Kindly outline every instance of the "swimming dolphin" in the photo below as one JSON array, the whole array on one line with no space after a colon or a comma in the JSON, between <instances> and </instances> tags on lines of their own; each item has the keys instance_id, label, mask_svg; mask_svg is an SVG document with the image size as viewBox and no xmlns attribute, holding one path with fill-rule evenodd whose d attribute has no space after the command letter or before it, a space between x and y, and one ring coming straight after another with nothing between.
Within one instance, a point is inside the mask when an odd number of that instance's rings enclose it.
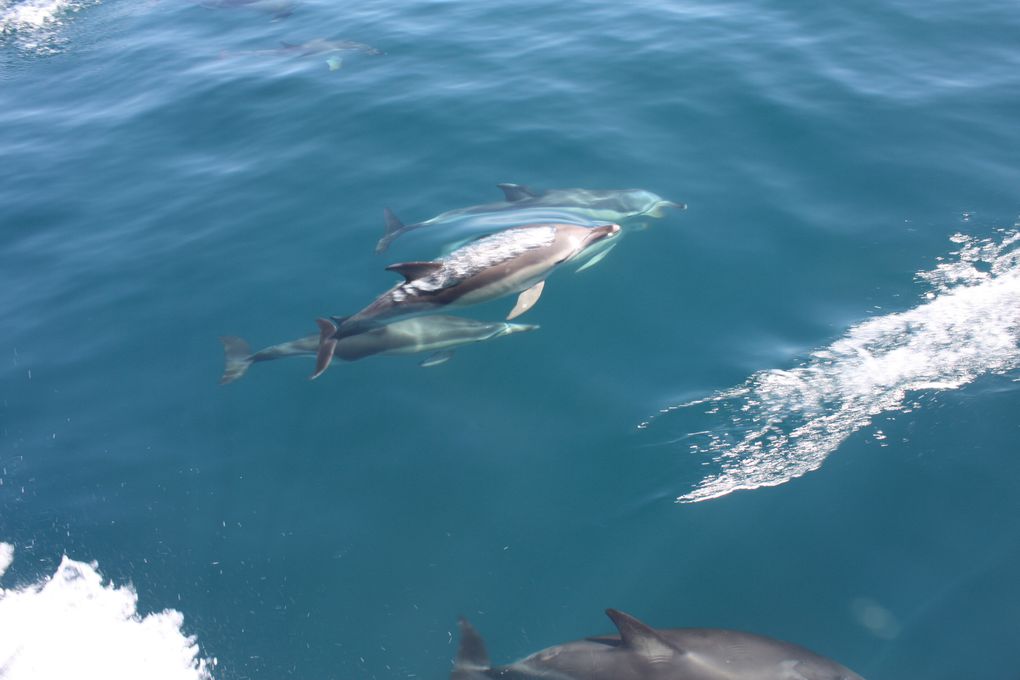
<instances>
[{"instance_id":1,"label":"swimming dolphin","mask_svg":"<svg viewBox=\"0 0 1020 680\"><path fill-rule=\"evenodd\" d=\"M542 209L570 213L589 220L619 222L627 218L639 216L662 217L665 208L676 208L685 209L687 205L665 200L651 192L639 189L613 190L557 189L540 192L536 192L522 185L505 183L497 185L505 194L505 202L484 204L448 211L422 222L404 225L389 208L384 209L385 233L376 246L376 253L384 252L392 241L404 233L423 227L452 221L469 216L512 211L537 211Z\"/></svg>"},{"instance_id":2,"label":"swimming dolphin","mask_svg":"<svg viewBox=\"0 0 1020 680\"><path fill-rule=\"evenodd\" d=\"M547 276L560 264L598 251L620 233L620 225L612 224L592 227L564 224L537 224L508 229L482 237L433 261L398 263L385 268L405 276L405 281L394 286L362 310L336 324L326 319L317 319L322 334L314 379L328 367L338 340L388 318L421 314L440 308L462 306L486 302L509 294L520 293L516 304L507 317L508 321L530 309L539 299Z\"/></svg>"},{"instance_id":3,"label":"swimming dolphin","mask_svg":"<svg viewBox=\"0 0 1020 680\"><path fill-rule=\"evenodd\" d=\"M537 330L540 326L499 322L483 322L461 317L445 315L431 315L400 320L370 329L364 333L343 337L337 341L334 354L345 361L354 361L372 355L403 355L424 352L434 352L422 362L422 366L434 366L449 360L453 348L516 333ZM225 352L226 366L219 384L226 384L241 378L252 364L294 356L317 356L321 335L316 334L271 346L253 353L245 340L232 336L221 337Z\"/></svg>"},{"instance_id":4,"label":"swimming dolphin","mask_svg":"<svg viewBox=\"0 0 1020 680\"><path fill-rule=\"evenodd\" d=\"M345 40L331 40L323 38L315 38L302 43L293 43L282 41L279 48L271 49L240 51L224 51L220 53L220 58L226 58L246 56L269 56L292 55L301 56L328 55L325 60L331 71L341 68L342 60L337 54L342 52L355 51L374 56L384 54L381 50L363 43Z\"/></svg>"},{"instance_id":5,"label":"swimming dolphin","mask_svg":"<svg viewBox=\"0 0 1020 680\"><path fill-rule=\"evenodd\" d=\"M205 7L210 8L247 8L262 11L273 15L274 21L280 19L287 18L293 14L295 3L290 0L204 0L200 3Z\"/></svg>"},{"instance_id":6,"label":"swimming dolphin","mask_svg":"<svg viewBox=\"0 0 1020 680\"><path fill-rule=\"evenodd\" d=\"M657 630L620 611L609 609L605 611L618 629L619 635L589 638L545 649L507 666L491 667L484 641L465 619L460 620L461 642L451 680L535 680L544 679L567 680L864 680L861 676L841 665L796 645L758 635L728 630L697 628Z\"/></svg>"}]
</instances>

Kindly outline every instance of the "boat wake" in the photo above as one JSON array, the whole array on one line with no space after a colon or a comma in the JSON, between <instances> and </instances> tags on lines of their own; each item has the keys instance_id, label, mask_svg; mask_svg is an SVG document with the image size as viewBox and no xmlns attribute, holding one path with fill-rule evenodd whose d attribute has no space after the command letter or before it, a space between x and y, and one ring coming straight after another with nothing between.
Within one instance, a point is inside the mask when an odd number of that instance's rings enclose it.
<instances>
[{"instance_id":1,"label":"boat wake","mask_svg":"<svg viewBox=\"0 0 1020 680\"><path fill-rule=\"evenodd\" d=\"M54 574L43 582L0 591L0 676L6 680L83 677L122 680L149 678L156 680L212 680L211 670L217 661L200 658L197 640L182 633L183 614L171 609L142 616L137 611L137 594L131 586L116 587L112 583L105 585L96 565L74 561L65 556ZM0 542L0 578L12 562L15 550L8 544Z\"/></svg>"},{"instance_id":2,"label":"boat wake","mask_svg":"<svg viewBox=\"0 0 1020 680\"><path fill-rule=\"evenodd\" d=\"M695 502L718 498L734 491L776 486L814 470L853 433L869 425L877 415L887 412L908 412L921 405L909 396L910 392L958 389L985 374L1003 374L1020 367L1020 233L1011 229L990 240L957 234L950 239L961 247L932 270L916 274L928 286L922 303L914 308L869 319L854 326L830 346L813 352L803 364L788 370L773 369L756 372L742 384L702 399L669 406L637 426L643 429L664 418L683 417L686 434L675 441L685 441L694 455L707 457L705 464L713 469L691 491L677 498L678 502Z\"/></svg>"}]
</instances>

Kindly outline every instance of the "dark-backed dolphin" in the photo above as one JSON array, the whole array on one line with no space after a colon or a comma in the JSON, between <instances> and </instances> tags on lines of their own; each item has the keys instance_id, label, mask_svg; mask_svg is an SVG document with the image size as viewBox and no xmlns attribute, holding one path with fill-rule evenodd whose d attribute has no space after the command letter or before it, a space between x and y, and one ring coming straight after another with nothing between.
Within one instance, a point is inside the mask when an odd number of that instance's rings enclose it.
<instances>
[{"instance_id":1,"label":"dark-backed dolphin","mask_svg":"<svg viewBox=\"0 0 1020 680\"><path fill-rule=\"evenodd\" d=\"M665 208L686 208L686 205L665 200L653 193L642 189L609 190L559 189L536 191L522 185L505 183L497 185L504 193L505 201L479 205L448 211L421 222L404 225L390 209L384 209L385 233L376 245L376 253L384 252L392 241L403 234L422 227L449 222L472 216L513 211L519 211L524 214L546 210L568 213L592 221L620 222L628 218L641 216L662 217Z\"/></svg>"},{"instance_id":2,"label":"dark-backed dolphin","mask_svg":"<svg viewBox=\"0 0 1020 680\"><path fill-rule=\"evenodd\" d=\"M537 330L540 326L499 322L484 322L466 318L447 315L429 315L396 321L370 329L363 333L344 337L337 341L334 355L346 361L353 361L374 355L403 355L429 352L433 353L422 362L422 366L435 366L448 360L454 348L468 344L492 339L515 333ZM252 364L294 356L317 356L321 334L314 334L294 340L270 346L253 353L247 342L238 337L226 336L220 338L224 346L226 365L219 384L226 384L241 378Z\"/></svg>"},{"instance_id":3,"label":"dark-backed dolphin","mask_svg":"<svg viewBox=\"0 0 1020 680\"><path fill-rule=\"evenodd\" d=\"M729 630L700 628L670 629L654 629L629 615L609 608L606 612L617 628L620 635L588 638L548 648L506 666L492 667L483 640L465 619L460 621L461 641L451 680L743 680L864 680L848 668L797 645L753 634Z\"/></svg>"},{"instance_id":4,"label":"dark-backed dolphin","mask_svg":"<svg viewBox=\"0 0 1020 680\"><path fill-rule=\"evenodd\" d=\"M537 224L507 229L475 240L436 260L393 264L385 269L404 275L405 281L394 286L356 314L341 321L331 332L329 319L318 320L322 333L316 369L311 377L315 378L327 368L335 348L336 340L347 335L361 332L375 323L395 317L415 315L446 307L457 307L486 302L509 294L520 293L516 304L507 317L512 319L530 309L540 297L546 277L559 265L570 260L592 256L619 234L621 228L615 224L592 227L564 224Z\"/></svg>"}]
</instances>

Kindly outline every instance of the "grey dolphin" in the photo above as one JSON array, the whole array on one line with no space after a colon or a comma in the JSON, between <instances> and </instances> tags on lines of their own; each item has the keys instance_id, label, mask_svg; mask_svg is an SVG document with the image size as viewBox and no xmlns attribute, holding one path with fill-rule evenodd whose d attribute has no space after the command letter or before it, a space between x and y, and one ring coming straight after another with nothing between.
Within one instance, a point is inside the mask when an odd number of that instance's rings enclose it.
<instances>
[{"instance_id":1,"label":"grey dolphin","mask_svg":"<svg viewBox=\"0 0 1020 680\"><path fill-rule=\"evenodd\" d=\"M419 228L456 220L467 216L513 211L522 211L546 209L571 213L590 220L617 222L636 216L662 217L665 208L676 208L685 209L687 205L665 200L653 193L642 189L608 190L558 189L536 192L522 185L505 183L497 185L505 194L505 202L484 204L448 211L421 222L404 225L389 208L384 209L385 233L376 245L376 253L384 252L392 241L403 234Z\"/></svg>"},{"instance_id":2,"label":"grey dolphin","mask_svg":"<svg viewBox=\"0 0 1020 680\"><path fill-rule=\"evenodd\" d=\"M576 258L582 258L602 249L621 231L617 224L592 227L564 224L538 224L507 229L478 239L436 260L423 262L409 262L390 265L386 269L404 275L405 281L394 286L362 310L336 325L325 319L318 319L322 337L313 380L328 367L338 339L350 334L359 333L377 322L390 318L415 315L441 308L483 303L509 294L520 293L516 304L507 317L512 319L530 309L540 297L546 277L559 265Z\"/></svg>"},{"instance_id":3,"label":"grey dolphin","mask_svg":"<svg viewBox=\"0 0 1020 680\"><path fill-rule=\"evenodd\" d=\"M326 62L331 71L341 68L342 60L337 54L343 52L355 51L374 56L384 54L381 50L366 44L354 41L344 40L331 40L323 38L315 38L302 43L294 43L282 41L279 48L271 49L240 51L224 51L220 53L220 58L228 58L246 56L269 56L292 55L301 56L328 55Z\"/></svg>"},{"instance_id":4,"label":"grey dolphin","mask_svg":"<svg viewBox=\"0 0 1020 680\"><path fill-rule=\"evenodd\" d=\"M374 355L403 355L428 352L436 352L422 362L422 366L433 366L448 360L453 348L468 344L492 339L515 333L537 330L537 325L477 321L472 319L447 315L430 315L395 321L389 324L373 328L363 333L338 339L334 354L345 361L353 361ZM252 364L294 356L317 356L321 335L316 334L270 346L253 353L247 342L238 337L226 336L220 338L224 345L226 365L219 384L226 384L241 378Z\"/></svg>"},{"instance_id":5,"label":"grey dolphin","mask_svg":"<svg viewBox=\"0 0 1020 680\"><path fill-rule=\"evenodd\" d=\"M841 665L799 646L758 635L728 630L699 628L673 629L654 629L629 615L609 608L606 612L617 628L620 635L588 638L548 648L507 666L491 667L484 641L466 620L460 619L461 641L451 680L535 680L544 679L567 680L864 680L861 676Z\"/></svg>"},{"instance_id":6,"label":"grey dolphin","mask_svg":"<svg viewBox=\"0 0 1020 680\"><path fill-rule=\"evenodd\" d=\"M205 7L210 8L247 8L262 11L273 15L274 20L286 18L292 15L296 4L290 0L204 0L200 3Z\"/></svg>"}]
</instances>

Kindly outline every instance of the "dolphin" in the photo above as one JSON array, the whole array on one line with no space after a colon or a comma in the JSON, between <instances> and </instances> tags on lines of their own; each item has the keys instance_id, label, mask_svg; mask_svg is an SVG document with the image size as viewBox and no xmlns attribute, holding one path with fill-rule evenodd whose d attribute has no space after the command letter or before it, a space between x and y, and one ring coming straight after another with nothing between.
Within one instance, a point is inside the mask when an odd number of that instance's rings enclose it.
<instances>
[{"instance_id":1,"label":"dolphin","mask_svg":"<svg viewBox=\"0 0 1020 680\"><path fill-rule=\"evenodd\" d=\"M491 667L483 639L465 619L460 620L461 642L450 680L537 680L541 679L570 680L864 680L861 676L845 667L799 646L758 635L728 630L699 628L669 629L654 629L629 615L609 608L606 612L617 628L620 635L588 638L548 648L506 666Z\"/></svg>"},{"instance_id":2,"label":"dolphin","mask_svg":"<svg viewBox=\"0 0 1020 680\"><path fill-rule=\"evenodd\" d=\"M504 183L497 185L504 193L505 201L472 206L445 212L422 222L404 225L389 208L384 209L385 232L375 248L377 254L385 251L393 240L405 233L419 228L452 221L475 215L515 211L533 211L546 210L566 212L590 220L618 222L631 217L641 216L662 217L665 208L685 209L687 205L665 200L653 193L642 189L608 190L558 189L536 192L523 185Z\"/></svg>"},{"instance_id":3,"label":"dolphin","mask_svg":"<svg viewBox=\"0 0 1020 680\"><path fill-rule=\"evenodd\" d=\"M447 315L430 315L395 321L389 324L372 328L363 333L343 337L337 341L334 354L346 361L355 361L371 355L404 355L425 352L434 352L422 362L421 366L433 366L447 361L452 355L453 348L516 333L537 330L538 325L478 321L466 318ZM314 334L294 340L270 346L253 353L247 342L235 336L224 336L220 338L224 346L226 363L220 384L230 383L242 377L252 364L294 356L317 356L321 335Z\"/></svg>"},{"instance_id":4,"label":"dolphin","mask_svg":"<svg viewBox=\"0 0 1020 680\"><path fill-rule=\"evenodd\" d=\"M325 60L331 71L341 68L342 60L337 54L342 52L355 51L374 56L384 54L381 50L366 44L354 41L342 40L331 40L323 38L315 38L302 43L295 43L280 41L280 48L270 49L239 51L224 51L220 53L220 58L229 58L245 56L278 56L292 55L301 56L328 55Z\"/></svg>"},{"instance_id":5,"label":"dolphin","mask_svg":"<svg viewBox=\"0 0 1020 680\"><path fill-rule=\"evenodd\" d=\"M516 304L507 317L508 321L530 309L539 299L547 276L559 265L572 259L589 257L601 249L621 232L619 225L613 224L591 227L552 223L528 225L509 229L479 238L433 261L397 263L385 268L405 276L405 281L394 286L353 316L338 320L318 319L321 341L313 380L328 367L338 340L346 335L363 332L365 328L389 318L422 314L440 308L483 303L509 294L520 293Z\"/></svg>"},{"instance_id":6,"label":"dolphin","mask_svg":"<svg viewBox=\"0 0 1020 680\"><path fill-rule=\"evenodd\" d=\"M290 0L204 0L200 3L205 7L210 8L245 8L257 10L272 14L274 21L292 16L296 4Z\"/></svg>"}]
</instances>

